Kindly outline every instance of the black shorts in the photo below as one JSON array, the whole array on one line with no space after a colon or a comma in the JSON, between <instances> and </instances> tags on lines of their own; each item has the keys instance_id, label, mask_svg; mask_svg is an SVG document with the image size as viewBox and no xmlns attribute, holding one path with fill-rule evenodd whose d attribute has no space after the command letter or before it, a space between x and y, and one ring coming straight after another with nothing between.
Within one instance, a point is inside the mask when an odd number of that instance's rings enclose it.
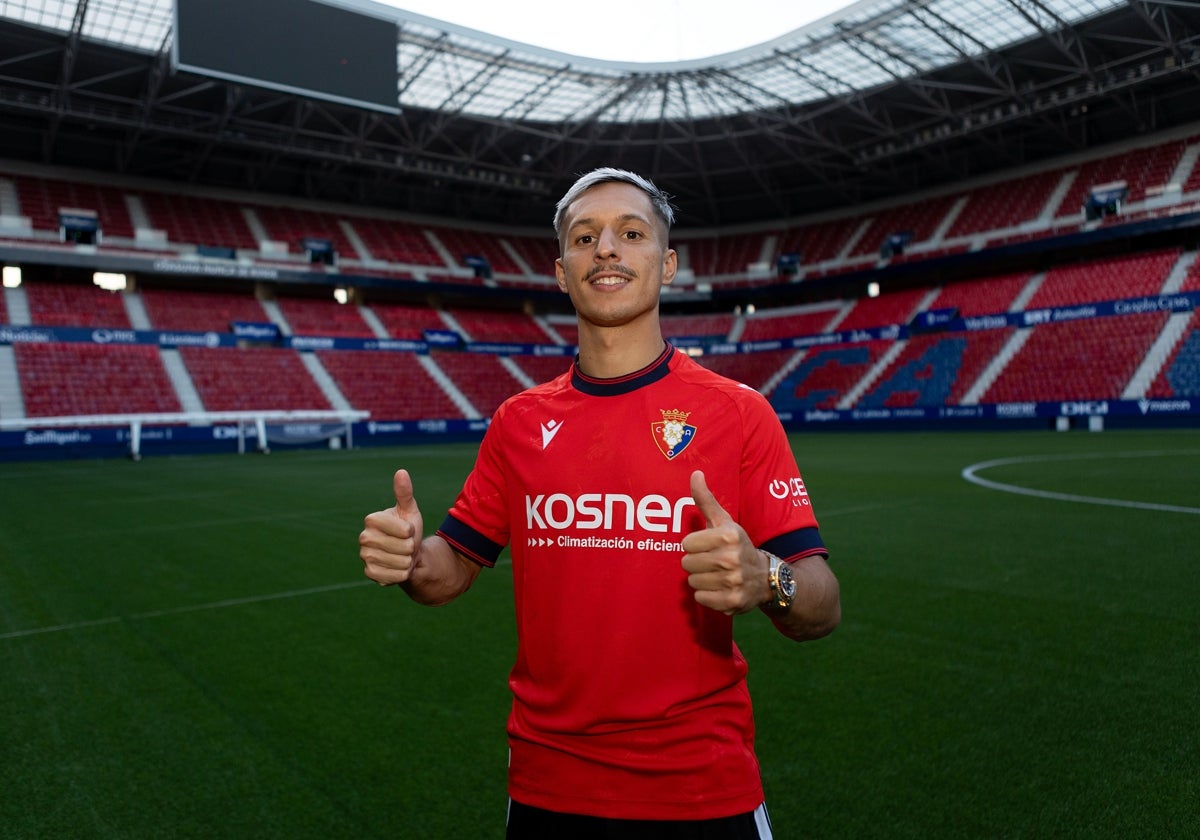
<instances>
[{"instance_id":1,"label":"black shorts","mask_svg":"<svg viewBox=\"0 0 1200 840\"><path fill-rule=\"evenodd\" d=\"M705 820L660 821L656 820L625 820L561 813L533 807L509 800L506 840L646 840L772 840L771 828L764 803L754 811L729 817Z\"/></svg>"}]
</instances>

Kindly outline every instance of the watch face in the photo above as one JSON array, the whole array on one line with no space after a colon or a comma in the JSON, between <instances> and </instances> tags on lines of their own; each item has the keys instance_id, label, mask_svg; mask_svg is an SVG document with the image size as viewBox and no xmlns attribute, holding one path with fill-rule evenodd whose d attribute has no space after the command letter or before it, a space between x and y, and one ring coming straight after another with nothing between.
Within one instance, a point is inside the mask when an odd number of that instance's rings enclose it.
<instances>
[{"instance_id":1,"label":"watch face","mask_svg":"<svg viewBox=\"0 0 1200 840\"><path fill-rule=\"evenodd\" d=\"M779 570L779 587L781 594L785 596L789 601L794 597L796 590L796 583L792 573L791 567L786 563L782 563Z\"/></svg>"}]
</instances>

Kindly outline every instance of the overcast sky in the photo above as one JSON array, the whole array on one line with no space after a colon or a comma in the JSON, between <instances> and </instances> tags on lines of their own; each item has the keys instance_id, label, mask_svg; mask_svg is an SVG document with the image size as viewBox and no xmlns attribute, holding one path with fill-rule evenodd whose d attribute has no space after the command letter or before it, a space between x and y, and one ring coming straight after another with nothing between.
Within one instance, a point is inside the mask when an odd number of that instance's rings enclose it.
<instances>
[{"instance_id":1,"label":"overcast sky","mask_svg":"<svg viewBox=\"0 0 1200 840\"><path fill-rule=\"evenodd\" d=\"M514 40L577 55L620 61L658 62L696 59L736 50L773 39L851 4L849 0L734 0L730 3L707 0L636 0L630 2L590 4L545 0L380 0L388 5Z\"/></svg>"}]
</instances>

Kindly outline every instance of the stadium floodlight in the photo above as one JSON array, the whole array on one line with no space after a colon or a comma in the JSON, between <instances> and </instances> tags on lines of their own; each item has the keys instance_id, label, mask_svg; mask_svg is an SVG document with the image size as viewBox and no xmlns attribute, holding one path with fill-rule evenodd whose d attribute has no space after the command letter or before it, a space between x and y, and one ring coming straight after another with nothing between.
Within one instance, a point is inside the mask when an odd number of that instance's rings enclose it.
<instances>
[{"instance_id":1,"label":"stadium floodlight","mask_svg":"<svg viewBox=\"0 0 1200 840\"><path fill-rule=\"evenodd\" d=\"M333 293L333 296L336 302L340 304L346 304L349 300L349 294L347 289L343 287L336 287Z\"/></svg>"},{"instance_id":2,"label":"stadium floodlight","mask_svg":"<svg viewBox=\"0 0 1200 840\"><path fill-rule=\"evenodd\" d=\"M867 296L874 299L880 295L880 287L879 282L873 281L867 284Z\"/></svg>"},{"instance_id":3,"label":"stadium floodlight","mask_svg":"<svg viewBox=\"0 0 1200 840\"><path fill-rule=\"evenodd\" d=\"M127 286L127 279L126 275L121 273L95 272L93 275L93 283L100 288L111 291L123 291Z\"/></svg>"},{"instance_id":4,"label":"stadium floodlight","mask_svg":"<svg viewBox=\"0 0 1200 840\"><path fill-rule=\"evenodd\" d=\"M4 266L2 270L2 284L4 288L18 288L22 282L22 271L20 267L16 266Z\"/></svg>"}]
</instances>

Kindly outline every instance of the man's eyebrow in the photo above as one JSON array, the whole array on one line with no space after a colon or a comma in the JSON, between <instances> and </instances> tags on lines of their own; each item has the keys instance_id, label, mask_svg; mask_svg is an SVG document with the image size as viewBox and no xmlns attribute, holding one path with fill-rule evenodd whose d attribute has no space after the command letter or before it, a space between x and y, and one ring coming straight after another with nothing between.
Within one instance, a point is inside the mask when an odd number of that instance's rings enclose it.
<instances>
[{"instance_id":1,"label":"man's eyebrow","mask_svg":"<svg viewBox=\"0 0 1200 840\"><path fill-rule=\"evenodd\" d=\"M616 220L619 223L634 221L640 222L646 225L651 225L652 223L648 218L641 214L631 212L620 215ZM581 226L595 226L595 220L590 217L574 220L570 225L568 229L569 231Z\"/></svg>"}]
</instances>

